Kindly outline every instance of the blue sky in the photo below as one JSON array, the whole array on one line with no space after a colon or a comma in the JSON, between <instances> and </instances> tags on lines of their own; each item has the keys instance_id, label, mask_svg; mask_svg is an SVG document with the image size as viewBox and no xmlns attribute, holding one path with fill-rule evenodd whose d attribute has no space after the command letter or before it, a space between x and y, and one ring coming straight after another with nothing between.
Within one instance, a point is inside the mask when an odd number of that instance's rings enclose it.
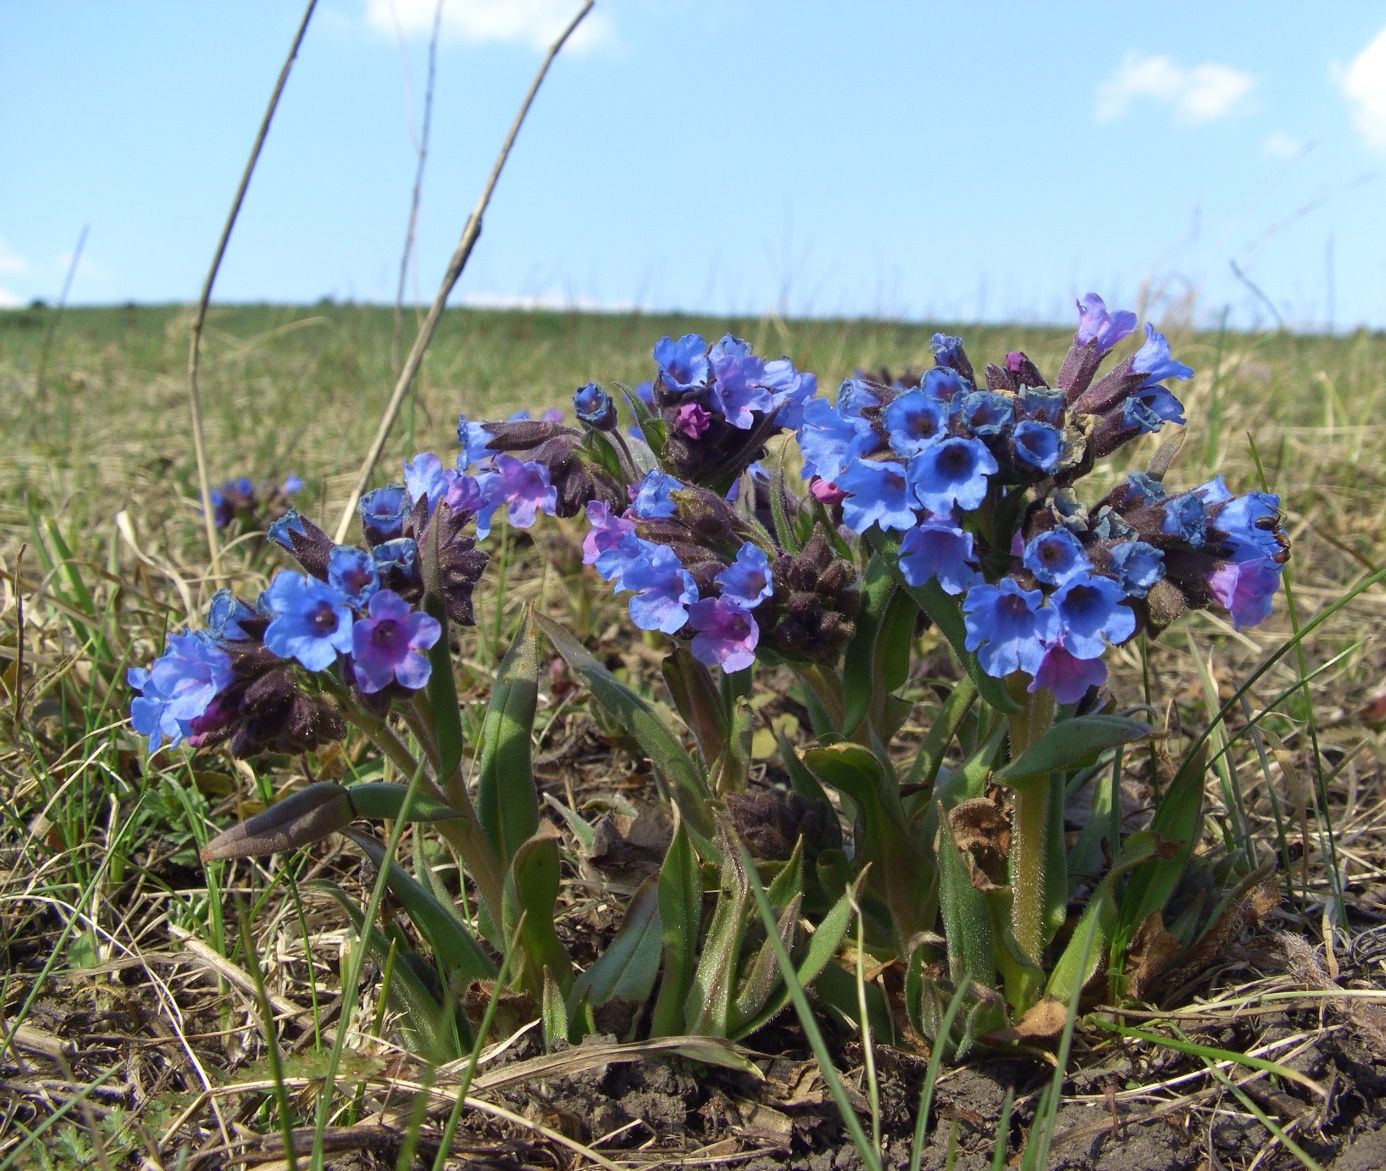
<instances>
[{"instance_id":1,"label":"blue sky","mask_svg":"<svg viewBox=\"0 0 1386 1171\"><path fill-rule=\"evenodd\" d=\"M1089 290L1164 318L1266 326L1277 312L1290 326L1386 326L1386 7L1342 2L1315 6L1223 0L1154 5L821 3L816 0L599 0L578 41L557 61L522 133L454 302L969 320L1071 320L1073 298ZM235 4L8 0L0 15L0 306L56 299L78 234L90 227L71 293L73 303L190 301L196 297L262 112L302 9L290 0L240 0ZM393 300L413 178L433 0L320 0L215 288L221 301ZM434 117L410 296L428 303L550 35L578 6L570 0L445 0Z\"/></svg>"}]
</instances>

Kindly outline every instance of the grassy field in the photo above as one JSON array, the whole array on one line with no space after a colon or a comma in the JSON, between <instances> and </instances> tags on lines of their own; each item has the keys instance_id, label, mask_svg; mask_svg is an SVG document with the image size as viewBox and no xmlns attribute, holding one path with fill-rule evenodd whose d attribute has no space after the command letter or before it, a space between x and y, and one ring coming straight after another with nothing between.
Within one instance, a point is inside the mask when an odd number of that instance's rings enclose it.
<instances>
[{"instance_id":1,"label":"grassy field","mask_svg":"<svg viewBox=\"0 0 1386 1171\"><path fill-rule=\"evenodd\" d=\"M0 702L0 779L0 1171L10 1166L222 1166L232 1157L283 1165L282 1119L311 1126L323 1038L350 1028L353 1063L340 1076L334 1125L343 1166L395 1166L400 1125L422 1075L372 994L347 1022L332 1013L347 932L328 904L299 895L307 878L352 875L350 858L336 846L226 871L222 886L197 864L195 848L246 802L287 782L221 756L162 755L148 767L128 726L124 669L153 659L166 631L200 615L210 594L188 419L185 308L0 312ZM1063 1133L1120 1121L1182 1131L1181 1154L1134 1156L1122 1166L1323 1166L1355 1144L1363 1159L1386 1079L1386 790L1382 770L1386 714L1386 591L1367 589L1287 655L1250 693L1255 706L1286 696L1262 734L1210 775L1209 840L1233 824L1223 797L1236 792L1264 857L1281 856L1282 902L1252 938L1230 947L1166 1019L1204 1044L1286 1062L1314 1091L1280 1071L1085 1038ZM1150 658L1160 716L1196 727L1260 659L1386 562L1386 336L1362 334L1337 338L1170 332L1176 354L1198 372L1181 393L1191 425L1170 481L1192 485L1220 472L1236 492L1268 485L1280 494L1294 548L1288 590L1265 625L1240 634L1215 616L1196 614L1169 631ZM397 478L398 460L420 449L451 455L459 410L476 419L563 405L585 381L633 384L651 376L650 345L663 334L734 332L833 385L855 370L926 368L934 330L961 333L978 364L1024 348L1044 370L1056 369L1071 332L1022 327L467 311L445 316L376 482ZM322 304L312 308L216 308L203 345L203 396L212 480L304 478L301 510L332 528L391 388L395 325L388 310ZM603 1143L600 1123L569 1120L538 1073L532 1087L483 1093L457 1165L546 1166L584 1146L621 1166L652 1165L659 1150ZM930 1149L960 1166L991 1165L977 1103L963 1095ZM226 571L251 592L282 563L252 535L230 545ZM723 1147L696 1155L709 1165L769 1144L739 1101ZM1126 704L1143 698L1139 661L1131 649L1118 656L1112 688ZM518 572L492 627L497 632L545 582ZM481 696L494 647L478 649L477 696ZM847 1043L842 1068L857 1077L862 1048ZM278 1045L265 1046L265 1019L277 1020ZM919 1080L905 1053L900 1078Z\"/></svg>"}]
</instances>

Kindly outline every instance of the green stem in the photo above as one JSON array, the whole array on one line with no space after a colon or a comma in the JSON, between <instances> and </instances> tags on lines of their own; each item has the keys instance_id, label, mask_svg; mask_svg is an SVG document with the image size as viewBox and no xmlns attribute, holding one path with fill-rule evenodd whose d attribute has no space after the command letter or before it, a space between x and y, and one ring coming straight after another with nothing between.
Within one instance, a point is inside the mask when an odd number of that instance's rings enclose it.
<instances>
[{"instance_id":1,"label":"green stem","mask_svg":"<svg viewBox=\"0 0 1386 1171\"><path fill-rule=\"evenodd\" d=\"M467 874L473 879L482 902L497 924L501 921L504 875L502 868L480 824L459 766L452 775L442 779L442 783L427 774L424 778L433 794L461 816L456 819L445 819L432 824L460 856ZM421 767L406 745L385 721L355 704L349 704L348 715L406 777L417 775Z\"/></svg>"},{"instance_id":2,"label":"green stem","mask_svg":"<svg viewBox=\"0 0 1386 1171\"><path fill-rule=\"evenodd\" d=\"M1046 861L1048 846L1049 812L1051 777L1030 780L1014 790L1013 829L1011 847L1012 927L1019 949L1037 965L1043 966ZM1052 724L1055 708L1054 694L1044 688L1028 694L1024 689L1024 677L1013 676L1008 684L1011 694L1021 705L1021 711L1008 716L1012 760L1043 737Z\"/></svg>"}]
</instances>

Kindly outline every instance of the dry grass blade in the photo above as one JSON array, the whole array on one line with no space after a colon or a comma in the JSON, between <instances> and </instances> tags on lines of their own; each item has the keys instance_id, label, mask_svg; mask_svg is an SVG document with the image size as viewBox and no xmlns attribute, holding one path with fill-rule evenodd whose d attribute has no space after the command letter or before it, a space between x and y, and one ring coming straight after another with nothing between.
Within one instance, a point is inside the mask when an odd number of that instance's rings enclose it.
<instances>
[{"instance_id":1,"label":"dry grass blade","mask_svg":"<svg viewBox=\"0 0 1386 1171\"><path fill-rule=\"evenodd\" d=\"M188 363L189 400L194 448L197 466L205 532L209 553L211 578L215 581L220 578L220 550L216 530L206 449L199 381L201 340L214 284L253 173L284 88L318 1L309 0L273 91L235 195L200 296L191 330Z\"/></svg>"}]
</instances>

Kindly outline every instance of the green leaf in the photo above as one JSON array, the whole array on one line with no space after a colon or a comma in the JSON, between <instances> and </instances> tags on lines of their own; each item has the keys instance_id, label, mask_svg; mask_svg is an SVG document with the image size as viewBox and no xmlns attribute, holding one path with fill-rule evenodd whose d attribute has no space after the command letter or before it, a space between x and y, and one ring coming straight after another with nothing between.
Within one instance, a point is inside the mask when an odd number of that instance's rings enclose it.
<instances>
[{"instance_id":1,"label":"green leaf","mask_svg":"<svg viewBox=\"0 0 1386 1171\"><path fill-rule=\"evenodd\" d=\"M541 1019L545 1048L552 1051L558 1041L568 1042L572 1040L570 1033L570 1016L564 992L553 978L553 974L546 967L543 974L543 983L541 997Z\"/></svg>"},{"instance_id":2,"label":"green leaf","mask_svg":"<svg viewBox=\"0 0 1386 1171\"><path fill-rule=\"evenodd\" d=\"M909 784L932 788L949 746L978 696L978 690L969 677L964 675L953 684L948 696L936 714L924 739L920 744L908 778Z\"/></svg>"},{"instance_id":3,"label":"green leaf","mask_svg":"<svg viewBox=\"0 0 1386 1171\"><path fill-rule=\"evenodd\" d=\"M919 931L931 929L937 895L935 866L927 851L922 847L907 818L893 771L864 747L846 742L807 750L801 755L805 764L820 782L850 797L857 810L856 855L854 861L858 869L868 865L867 888L877 894L889 908L897 938L894 942L901 948Z\"/></svg>"},{"instance_id":4,"label":"green leaf","mask_svg":"<svg viewBox=\"0 0 1386 1171\"><path fill-rule=\"evenodd\" d=\"M281 852L318 841L347 827L355 816L348 790L331 781L314 783L276 802L254 816L225 830L209 841L200 851L201 861L262 856Z\"/></svg>"},{"instance_id":5,"label":"green leaf","mask_svg":"<svg viewBox=\"0 0 1386 1171\"><path fill-rule=\"evenodd\" d=\"M996 781L1014 786L1057 772L1066 772L1078 766L1091 763L1100 752L1149 736L1152 728L1142 721L1107 715L1091 715L1064 720L1056 724L1037 741L994 776Z\"/></svg>"},{"instance_id":6,"label":"green leaf","mask_svg":"<svg viewBox=\"0 0 1386 1171\"><path fill-rule=\"evenodd\" d=\"M849 738L871 712L874 701L878 701L883 690L890 690L878 672L877 643L897 590L897 577L884 555L875 552L870 558L863 574L860 590L860 603L855 622L856 630L845 651L842 672L844 711L840 733Z\"/></svg>"},{"instance_id":7,"label":"green leaf","mask_svg":"<svg viewBox=\"0 0 1386 1171\"><path fill-rule=\"evenodd\" d=\"M517 930L522 954L518 975L522 984L534 994L540 994L546 981L551 980L565 993L571 983L571 962L555 931L555 909L559 892L560 872L559 838L549 823L541 823L539 831L516 850L505 880L502 927L506 938L515 938Z\"/></svg>"},{"instance_id":8,"label":"green leaf","mask_svg":"<svg viewBox=\"0 0 1386 1171\"><path fill-rule=\"evenodd\" d=\"M347 836L361 849L378 869L384 868L387 888L403 907L416 928L428 943L439 966L449 982L491 980L496 977L496 966L452 907L438 900L433 893L395 862L386 858L385 850L377 840L364 834L349 832Z\"/></svg>"},{"instance_id":9,"label":"green leaf","mask_svg":"<svg viewBox=\"0 0 1386 1171\"><path fill-rule=\"evenodd\" d=\"M661 671L678 711L692 732L706 768L723 753L729 737L727 713L721 697L707 667L696 660L685 646L679 645L663 662Z\"/></svg>"},{"instance_id":10,"label":"green leaf","mask_svg":"<svg viewBox=\"0 0 1386 1171\"><path fill-rule=\"evenodd\" d=\"M539 661L538 642L531 624L526 621L500 665L480 732L477 796L477 816L503 867L508 865L515 851L536 832L539 822L538 796L532 773L531 738L537 702Z\"/></svg>"},{"instance_id":11,"label":"green leaf","mask_svg":"<svg viewBox=\"0 0 1386 1171\"><path fill-rule=\"evenodd\" d=\"M662 927L657 879L652 875L642 883L630 900L621 926L604 951L575 981L569 999L570 1009L587 997L593 1007L600 1007L612 1001L623 1001L639 1005L646 1001L654 987L660 964Z\"/></svg>"},{"instance_id":12,"label":"green leaf","mask_svg":"<svg viewBox=\"0 0 1386 1171\"><path fill-rule=\"evenodd\" d=\"M399 818L410 786L405 784L382 782L366 782L350 786L345 790L357 817L382 820ZM417 791L409 805L408 822L430 822L459 818L460 814L444 803Z\"/></svg>"},{"instance_id":13,"label":"green leaf","mask_svg":"<svg viewBox=\"0 0 1386 1171\"><path fill-rule=\"evenodd\" d=\"M973 982L987 988L994 987L996 974L995 942L993 938L990 913L984 895L973 885L968 864L954 838L947 817L939 815L939 904L948 954L950 978L955 989Z\"/></svg>"},{"instance_id":14,"label":"green leaf","mask_svg":"<svg viewBox=\"0 0 1386 1171\"><path fill-rule=\"evenodd\" d=\"M683 1006L691 988L701 934L703 887L701 869L685 828L679 823L658 877L658 900L661 924L663 963L663 978L653 1014L651 1032L653 1036L678 1035L684 1031Z\"/></svg>"},{"instance_id":15,"label":"green leaf","mask_svg":"<svg viewBox=\"0 0 1386 1171\"><path fill-rule=\"evenodd\" d=\"M426 690L428 704L439 751L438 778L450 778L460 768L464 740L460 708L453 671L450 647L448 614L440 576L438 543L440 530L445 526L435 520L428 528L428 535L419 551L424 587L423 610L439 623L441 634L428 653L431 668Z\"/></svg>"},{"instance_id":16,"label":"green leaf","mask_svg":"<svg viewBox=\"0 0 1386 1171\"><path fill-rule=\"evenodd\" d=\"M853 916L853 904L861 885L860 877L853 887L845 891L819 923L810 937L803 957L795 971L797 981L802 988L810 988L832 961L844 941ZM792 995L788 987L782 985L781 990L755 1017L736 1028L733 1033L733 1039L749 1036L765 1025L788 1006Z\"/></svg>"},{"instance_id":17,"label":"green leaf","mask_svg":"<svg viewBox=\"0 0 1386 1171\"><path fill-rule=\"evenodd\" d=\"M1202 830L1202 822L1207 749L1205 741L1188 755L1161 798L1149 827L1150 831L1166 842L1174 843L1176 848L1171 857L1151 859L1133 872L1120 901L1121 936L1128 939L1151 912L1163 911L1182 877Z\"/></svg>"},{"instance_id":18,"label":"green leaf","mask_svg":"<svg viewBox=\"0 0 1386 1171\"><path fill-rule=\"evenodd\" d=\"M729 1034L733 993L746 926L746 911L750 898L749 882L744 868L742 852L733 846L724 852L722 871L722 885L684 1007L687 1032L725 1037Z\"/></svg>"},{"instance_id":19,"label":"green leaf","mask_svg":"<svg viewBox=\"0 0 1386 1171\"><path fill-rule=\"evenodd\" d=\"M771 477L770 494L771 513L776 543L792 556L801 551L802 545L788 515L787 461L790 444L786 443L781 445L779 452L774 461Z\"/></svg>"},{"instance_id":20,"label":"green leaf","mask_svg":"<svg viewBox=\"0 0 1386 1171\"><path fill-rule=\"evenodd\" d=\"M711 810L713 798L705 776L679 741L671 734L648 704L607 670L562 626L536 613L533 619L558 653L583 680L598 701L640 745L670 789L671 795L699 849L705 856L716 857L712 841L714 830Z\"/></svg>"},{"instance_id":21,"label":"green leaf","mask_svg":"<svg viewBox=\"0 0 1386 1171\"><path fill-rule=\"evenodd\" d=\"M966 649L966 628L960 600L946 593L935 579L922 586L910 586L900 575L899 580L903 589L910 595L948 641L958 659L984 699L993 709L1005 713L1018 712L1019 706L1007 691L1004 682L989 675L983 670L974 653ZM899 535L873 529L868 537L871 547L888 560L895 573L899 575Z\"/></svg>"},{"instance_id":22,"label":"green leaf","mask_svg":"<svg viewBox=\"0 0 1386 1171\"><path fill-rule=\"evenodd\" d=\"M1158 836L1149 832L1139 832L1127 839L1116 862L1089 899L1088 904L1065 949L1054 966L1044 994L1069 1004L1096 974L1106 958L1109 943L1118 923L1118 913L1114 898L1116 879L1153 856L1160 845Z\"/></svg>"}]
</instances>

